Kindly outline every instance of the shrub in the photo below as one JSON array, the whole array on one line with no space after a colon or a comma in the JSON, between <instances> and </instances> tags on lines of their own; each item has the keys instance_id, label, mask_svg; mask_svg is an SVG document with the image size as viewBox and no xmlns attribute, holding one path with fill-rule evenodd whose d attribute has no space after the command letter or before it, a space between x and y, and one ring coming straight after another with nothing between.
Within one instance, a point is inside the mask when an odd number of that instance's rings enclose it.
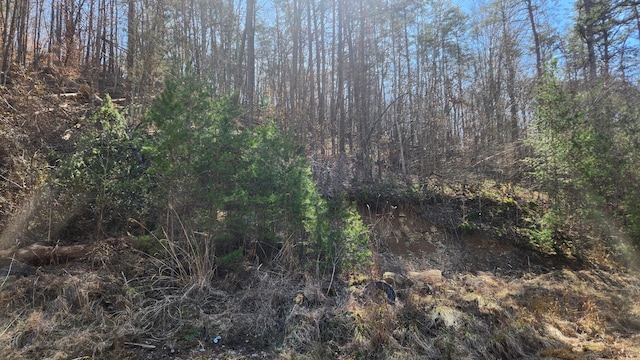
<instances>
[{"instance_id":1,"label":"shrub","mask_svg":"<svg viewBox=\"0 0 640 360\"><path fill-rule=\"evenodd\" d=\"M115 108L109 96L106 96L104 103L91 117L91 122L85 127L75 143L75 151L71 156L60 160L55 172L50 181L52 186L56 189L57 199L71 208L84 207L85 211L77 211L81 219L69 224L69 228L76 227L85 220L91 223L97 237L116 234L127 228L129 218L141 216L145 211L145 202L144 197L149 183L145 174L137 140L129 136L125 119ZM86 229L75 229L81 231Z\"/></svg>"},{"instance_id":2,"label":"shrub","mask_svg":"<svg viewBox=\"0 0 640 360\"><path fill-rule=\"evenodd\" d=\"M357 254L356 247L366 250L365 228L355 217L357 213L341 207L336 211L331 211L312 180L310 168L303 156L303 148L295 144L272 123L250 129L241 125L238 115L242 112L228 99L214 99L211 90L204 84L189 75L168 82L164 93L153 103L145 120L145 124L151 137L144 147L144 153L152 159L147 173L153 177L158 189L155 195L155 206L159 208L158 213L165 213L164 227L169 237L176 238L185 233L182 223L189 231L210 234L207 240L214 243L216 255L228 266L239 259L239 253L264 262L278 255L290 265L303 264L309 257L322 263L323 268L332 259L352 261Z\"/></svg>"},{"instance_id":3,"label":"shrub","mask_svg":"<svg viewBox=\"0 0 640 360\"><path fill-rule=\"evenodd\" d=\"M534 170L533 174L549 194L557 213L553 214L554 224L558 225L572 217L599 232L598 237L607 237L618 224L623 224L631 238L638 239L640 210L637 205L640 199L636 183L640 174L638 166L640 150L637 137L640 126L640 111L635 100L638 91L621 86L608 87L598 84L584 90L571 90L550 72L538 86L536 93L536 118L529 135L528 142L534 150L535 155L527 160ZM541 223L539 236L548 237L550 228ZM634 96L629 96L626 92L631 92ZM618 220L612 223L610 219Z\"/></svg>"}]
</instances>

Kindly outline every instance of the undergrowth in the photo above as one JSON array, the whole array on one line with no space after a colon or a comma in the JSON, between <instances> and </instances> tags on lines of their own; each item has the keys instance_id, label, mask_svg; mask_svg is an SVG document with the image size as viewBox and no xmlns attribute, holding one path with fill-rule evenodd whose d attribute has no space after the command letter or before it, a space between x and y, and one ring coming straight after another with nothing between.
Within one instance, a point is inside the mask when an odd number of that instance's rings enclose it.
<instances>
[{"instance_id":1,"label":"undergrowth","mask_svg":"<svg viewBox=\"0 0 640 360\"><path fill-rule=\"evenodd\" d=\"M226 99L212 99L206 88L187 79L178 79L156 103L138 132L129 132L117 108L109 101L72 135L64 149L50 155L51 164L60 168L55 174L35 169L41 157L28 164L24 158L4 157L12 167L33 174L24 181L31 185L48 181L63 186L46 188L33 203L36 210L22 222L36 230L21 235L47 234L50 242L62 233L42 222L48 209L64 225L71 222L79 234L91 233L96 240L91 254L75 263L46 265L27 277L3 276L0 286L0 350L6 359L218 358L349 359L458 359L621 358L640 354L637 344L640 331L639 280L625 272L602 271L614 262L614 251L633 253L623 240L613 248L580 219L606 217L604 213L583 210L579 217L561 216L547 195L517 185L492 182L447 182L431 178L409 186L398 183L353 188L344 198L322 198L299 148L272 124L249 131L239 124L238 110ZM452 252L428 242L445 238L478 256L493 256L494 244L514 244L527 251L497 253L500 268L518 267L518 272L474 271L442 267L443 279L439 284L422 284L398 290L397 302L367 294L364 287L388 270L410 273L428 270ZM400 260L385 247L386 237L399 233L401 238L414 230L434 253L412 253ZM590 258L595 267L576 267L564 260L577 257ZM550 262L532 268L528 256L550 257ZM4 142L1 151L12 152L22 147L16 142ZM416 219L426 220L427 230L415 231ZM5 184L19 188L18 177L9 177ZM57 211L66 208L74 214L64 219ZM132 236L115 237L126 228ZM474 237L477 248L465 243ZM13 199L28 195L12 193ZM359 279L348 284L348 276Z\"/></svg>"}]
</instances>

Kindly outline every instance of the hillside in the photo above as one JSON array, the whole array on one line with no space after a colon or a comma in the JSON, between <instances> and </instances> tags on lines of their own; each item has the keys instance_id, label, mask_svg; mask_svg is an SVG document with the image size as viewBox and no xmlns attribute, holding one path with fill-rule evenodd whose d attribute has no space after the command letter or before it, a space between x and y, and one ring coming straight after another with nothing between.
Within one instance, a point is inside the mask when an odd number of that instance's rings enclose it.
<instances>
[{"instance_id":1,"label":"hillside","mask_svg":"<svg viewBox=\"0 0 640 360\"><path fill-rule=\"evenodd\" d=\"M231 274L198 288L182 289L165 274L168 264L155 261L131 238L114 238L92 243L92 252L81 260L39 267L34 274L3 276L1 302L3 310L0 343L8 359L127 358L167 359L324 358L367 359L373 358L574 359L640 359L640 280L633 273L620 268L600 268L557 256L546 256L503 238L480 233L458 235L432 222L417 211L400 206L391 210L369 214L376 241L371 269L335 280L328 291L328 279L318 279L267 266L247 265L241 273ZM415 283L407 289L397 286L398 300L392 303L366 294L365 285L389 271L404 275Z\"/></svg>"},{"instance_id":2,"label":"hillside","mask_svg":"<svg viewBox=\"0 0 640 360\"><path fill-rule=\"evenodd\" d=\"M617 242L594 241L588 227L563 229L563 238L553 245L533 242L529 232L549 209L549 196L521 185L485 180L462 181L433 177L420 179L420 188L351 186L347 193L369 232L368 250L372 251L364 265L337 274L313 268L315 258L300 266L289 260L285 245L267 257L245 250L237 262L222 263L234 253L216 254L189 252L209 238L196 232L175 240L166 233L144 232L102 237L93 232L99 219L86 218L90 211L55 202L45 185L61 158L74 152L72 140L92 123L92 115L100 105L92 92L81 91L82 80L65 75L66 82L46 82L47 76L24 76L23 81L3 90L0 154L3 168L0 198L1 249L6 256L0 262L0 350L6 359L250 359L416 359L640 359L640 280L633 247L620 237ZM15 249L26 249L35 242L51 247L50 257L22 264L10 260ZM387 277L398 297L393 302L370 285ZM62 260L56 251L82 244L82 256ZM232 213L226 208L215 216L219 217Z\"/></svg>"}]
</instances>

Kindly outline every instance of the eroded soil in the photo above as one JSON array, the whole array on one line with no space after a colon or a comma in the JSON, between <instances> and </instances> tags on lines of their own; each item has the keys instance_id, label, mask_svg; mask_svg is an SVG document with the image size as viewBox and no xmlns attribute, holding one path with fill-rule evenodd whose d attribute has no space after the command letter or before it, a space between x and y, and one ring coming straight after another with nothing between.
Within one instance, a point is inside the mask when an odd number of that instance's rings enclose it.
<instances>
[{"instance_id":1,"label":"eroded soil","mask_svg":"<svg viewBox=\"0 0 640 360\"><path fill-rule=\"evenodd\" d=\"M506 358L593 359L640 359L640 283L634 270L606 271L582 264L578 260L561 256L544 255L515 241L480 231L464 233L439 226L413 212L393 209L369 217L379 237L378 272L391 271L408 275L428 269L441 269L444 279L434 298L425 298L418 290L409 292L411 306L444 306L448 311L444 321L449 323L451 328L465 328L459 322L481 319L499 323L503 326L487 326L483 330L488 337L501 336L501 328L515 333L519 327L530 328L532 344L517 344L514 340L504 348ZM459 339L463 344L467 339Z\"/></svg>"}]
</instances>

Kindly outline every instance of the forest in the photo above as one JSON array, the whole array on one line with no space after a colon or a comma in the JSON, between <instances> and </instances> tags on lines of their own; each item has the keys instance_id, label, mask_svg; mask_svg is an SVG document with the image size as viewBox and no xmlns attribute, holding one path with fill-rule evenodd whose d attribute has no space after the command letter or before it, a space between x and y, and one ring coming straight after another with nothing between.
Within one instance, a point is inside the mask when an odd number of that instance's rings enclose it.
<instances>
[{"instance_id":1,"label":"forest","mask_svg":"<svg viewBox=\"0 0 640 360\"><path fill-rule=\"evenodd\" d=\"M375 359L547 359L640 358L640 261L640 1L632 0L62 0L0 0L0 349L11 359L168 358Z\"/></svg>"}]
</instances>

